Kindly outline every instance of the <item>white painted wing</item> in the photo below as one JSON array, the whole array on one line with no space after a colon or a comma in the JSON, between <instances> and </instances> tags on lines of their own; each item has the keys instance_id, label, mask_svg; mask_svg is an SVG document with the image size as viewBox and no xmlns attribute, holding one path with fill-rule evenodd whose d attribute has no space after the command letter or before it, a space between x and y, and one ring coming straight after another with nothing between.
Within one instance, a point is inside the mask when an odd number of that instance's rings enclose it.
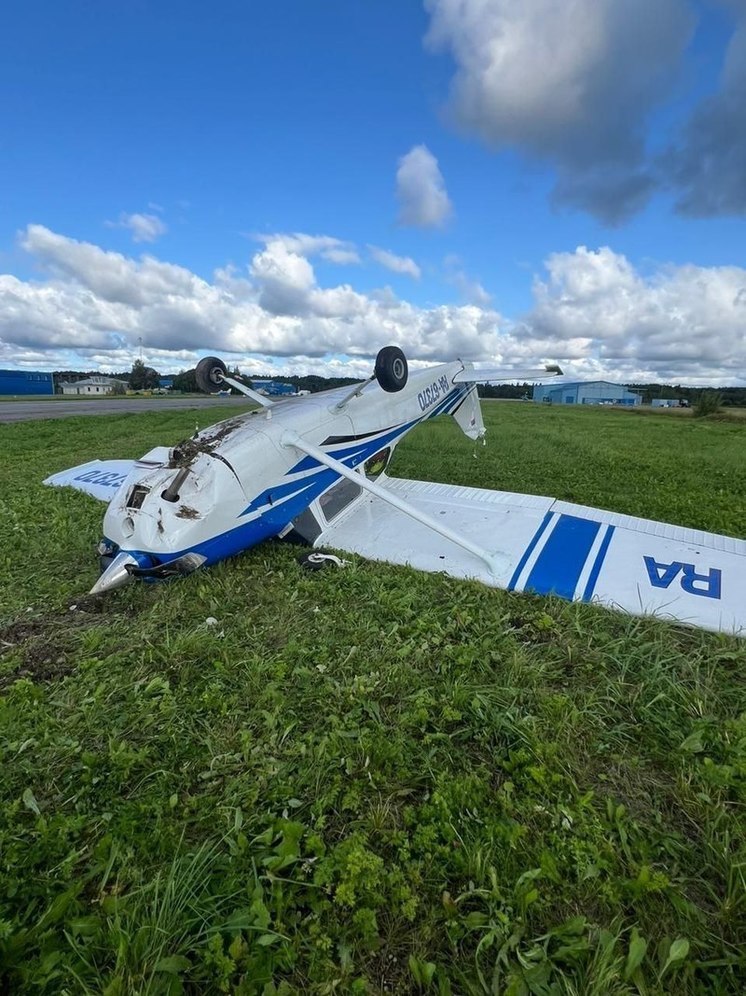
<instances>
[{"instance_id":1,"label":"white painted wing","mask_svg":"<svg viewBox=\"0 0 746 996\"><path fill-rule=\"evenodd\" d=\"M584 507L549 498L383 477L377 483L498 556L498 574L491 574L486 563L375 497L365 495L318 537L314 545L340 548L373 559L412 566L430 572L443 571L455 577L472 578L492 586L514 590L556 595L572 600L593 601L637 615L649 615L746 637L746 541Z\"/></svg>"},{"instance_id":2,"label":"white painted wing","mask_svg":"<svg viewBox=\"0 0 746 996\"><path fill-rule=\"evenodd\" d=\"M70 486L108 503L114 497L135 464L135 460L110 460L106 461L94 460L50 476L43 481L44 484L54 486Z\"/></svg>"}]
</instances>

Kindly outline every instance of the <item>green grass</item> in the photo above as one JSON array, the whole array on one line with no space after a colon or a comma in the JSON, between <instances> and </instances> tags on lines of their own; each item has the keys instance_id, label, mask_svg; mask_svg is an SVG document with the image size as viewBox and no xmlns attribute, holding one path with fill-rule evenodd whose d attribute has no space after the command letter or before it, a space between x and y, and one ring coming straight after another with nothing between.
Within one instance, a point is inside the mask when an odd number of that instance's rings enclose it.
<instances>
[{"instance_id":1,"label":"green grass","mask_svg":"<svg viewBox=\"0 0 746 996\"><path fill-rule=\"evenodd\" d=\"M94 581L102 506L80 494L39 485L47 474L88 458L138 455L157 443L174 443L208 418L204 411L77 418L0 427L3 460L0 631L0 989L10 993L405 993L504 994L741 993L746 979L746 816L746 645L734 639L357 560L345 571L303 575L291 547L272 543L174 584L128 587L97 603L80 598ZM638 419L606 411L560 410L506 403L485 406L491 443L474 448L448 419L420 429L398 450L396 474L546 494L735 535L744 534L746 427L708 420Z\"/></svg>"}]
</instances>

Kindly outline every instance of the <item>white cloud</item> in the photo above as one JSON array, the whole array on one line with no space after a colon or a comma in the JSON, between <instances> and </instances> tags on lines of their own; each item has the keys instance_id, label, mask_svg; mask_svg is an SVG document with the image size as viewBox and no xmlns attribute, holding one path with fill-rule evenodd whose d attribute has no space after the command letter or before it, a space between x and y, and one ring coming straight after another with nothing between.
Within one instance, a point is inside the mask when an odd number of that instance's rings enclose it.
<instances>
[{"instance_id":1,"label":"white cloud","mask_svg":"<svg viewBox=\"0 0 746 996\"><path fill-rule=\"evenodd\" d=\"M411 258L397 255L389 251L369 244L368 248L371 258L384 267L396 273L409 276L415 279L419 279L421 275L421 270L417 263Z\"/></svg>"},{"instance_id":2,"label":"white cloud","mask_svg":"<svg viewBox=\"0 0 746 996\"><path fill-rule=\"evenodd\" d=\"M648 278L640 274L625 257L606 247L593 251L581 246L575 252L552 254L546 264L548 279L534 281L535 308L526 319L526 333L556 342L560 354L564 343L573 342L591 366L578 369L602 369L615 379L663 379L681 382L708 381L728 383L743 382L746 350L746 269L736 267L664 266Z\"/></svg>"},{"instance_id":3,"label":"white cloud","mask_svg":"<svg viewBox=\"0 0 746 996\"><path fill-rule=\"evenodd\" d=\"M263 243L268 247L273 246L280 246L289 253L307 256L320 255L324 260L341 265L360 264L360 257L354 243L329 236L316 236L303 233L277 233L275 234L257 234L253 236L254 240Z\"/></svg>"},{"instance_id":4,"label":"white cloud","mask_svg":"<svg viewBox=\"0 0 746 996\"><path fill-rule=\"evenodd\" d=\"M330 262L340 265L352 265L360 263L360 257L357 251L352 249L336 248L331 248L322 253L323 258Z\"/></svg>"},{"instance_id":5,"label":"white cloud","mask_svg":"<svg viewBox=\"0 0 746 996\"><path fill-rule=\"evenodd\" d=\"M107 227L116 227L128 229L131 233L133 241L137 243L147 242L152 243L167 232L167 225L157 216L152 214L138 213L129 214L121 213L117 222L107 222ZM162 210L155 205L150 205L155 209Z\"/></svg>"},{"instance_id":6,"label":"white cloud","mask_svg":"<svg viewBox=\"0 0 746 996\"><path fill-rule=\"evenodd\" d=\"M402 225L430 228L441 226L452 214L452 207L437 160L425 145L417 145L399 159L396 177L396 195L400 204L399 220Z\"/></svg>"},{"instance_id":7,"label":"white cloud","mask_svg":"<svg viewBox=\"0 0 746 996\"><path fill-rule=\"evenodd\" d=\"M255 253L247 270L222 267L209 282L186 269L146 256L132 259L33 225L20 235L20 243L47 276L33 281L0 273L0 365L39 368L122 369L132 364L142 336L150 362L166 371L191 366L202 351L217 353L253 372L326 369L327 357L335 355L334 370L355 375L369 372L372 356L387 342L398 342L414 363L457 357L534 366L555 359L573 375L626 380L728 383L743 382L746 350L746 269L735 267L662 266L643 276L628 259L608 248L554 254L547 259L545 275L534 282L534 308L519 321L509 322L486 303L419 307L396 296L389 287L363 294L347 284L321 287L310 261L298 251L302 244L277 237Z\"/></svg>"},{"instance_id":8,"label":"white cloud","mask_svg":"<svg viewBox=\"0 0 746 996\"><path fill-rule=\"evenodd\" d=\"M450 50L456 66L448 109L455 125L497 147L513 147L537 159L551 162L558 170L557 199L584 207L607 221L617 221L643 204L655 183L645 160L645 127L649 113L668 93L694 26L690 0L496 0L424 0L432 19L425 43L433 50Z\"/></svg>"},{"instance_id":9,"label":"white cloud","mask_svg":"<svg viewBox=\"0 0 746 996\"><path fill-rule=\"evenodd\" d=\"M489 358L512 344L502 334L504 322L499 314L469 307L418 308L385 289L364 295L347 284L320 287L311 262L297 250L319 248L293 236L273 238L253 256L247 273L228 266L217 271L211 283L185 269L144 255L138 260L54 233L43 226L33 225L20 235L20 244L48 274L47 281L22 281L11 275L0 276L0 340L33 349L77 351L130 348L141 335L149 347L166 350L219 350L242 355L253 353L281 356L323 356L334 352L367 357L374 355L382 341L399 341L413 359L425 359L458 354ZM520 351L539 349L534 342Z\"/></svg>"},{"instance_id":10,"label":"white cloud","mask_svg":"<svg viewBox=\"0 0 746 996\"><path fill-rule=\"evenodd\" d=\"M251 266L251 274L261 288L259 302L263 308L275 315L306 313L308 296L315 284L315 277L312 265L305 257L296 252L290 251L282 241L275 240L268 243L265 249L254 256Z\"/></svg>"},{"instance_id":11,"label":"white cloud","mask_svg":"<svg viewBox=\"0 0 746 996\"><path fill-rule=\"evenodd\" d=\"M106 251L91 243L81 242L55 233L40 225L29 225L21 236L20 243L25 250L37 258L56 275L82 282L96 295L113 303L137 305L158 296L176 294L180 296L194 295L198 284L204 283L190 271L175 265L161 262L149 256L144 256L139 263L119 253Z\"/></svg>"},{"instance_id":12,"label":"white cloud","mask_svg":"<svg viewBox=\"0 0 746 996\"><path fill-rule=\"evenodd\" d=\"M486 307L491 303L492 297L485 289L479 281L469 277L464 270L460 258L454 255L448 255L444 261L445 275L447 282L453 285L467 302L482 307Z\"/></svg>"}]
</instances>

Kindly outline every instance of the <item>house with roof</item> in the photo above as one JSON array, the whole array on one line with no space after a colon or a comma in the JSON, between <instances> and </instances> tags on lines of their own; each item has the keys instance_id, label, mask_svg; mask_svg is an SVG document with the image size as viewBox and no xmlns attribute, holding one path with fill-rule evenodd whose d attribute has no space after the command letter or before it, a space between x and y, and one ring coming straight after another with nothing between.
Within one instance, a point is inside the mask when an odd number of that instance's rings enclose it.
<instances>
[{"instance_id":1,"label":"house with roof","mask_svg":"<svg viewBox=\"0 0 746 996\"><path fill-rule=\"evenodd\" d=\"M61 382L60 385L63 395L69 395L102 396L125 392L128 386L127 381L103 375L95 375L89 378L71 382Z\"/></svg>"}]
</instances>

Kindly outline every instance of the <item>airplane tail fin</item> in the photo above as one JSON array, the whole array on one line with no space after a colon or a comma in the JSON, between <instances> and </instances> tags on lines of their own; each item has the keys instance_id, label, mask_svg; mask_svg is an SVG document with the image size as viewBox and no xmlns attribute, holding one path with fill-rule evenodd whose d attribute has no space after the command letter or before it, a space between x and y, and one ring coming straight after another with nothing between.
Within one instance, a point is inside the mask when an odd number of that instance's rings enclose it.
<instances>
[{"instance_id":1,"label":"airplane tail fin","mask_svg":"<svg viewBox=\"0 0 746 996\"><path fill-rule=\"evenodd\" d=\"M464 369L454 376L453 384L470 384L471 388L463 400L451 414L466 436L474 440L483 438L486 432L477 391L477 384L491 382L531 381L535 383L552 379L564 374L559 366L552 364L539 369L476 368L472 363L465 364Z\"/></svg>"},{"instance_id":2,"label":"airplane tail fin","mask_svg":"<svg viewBox=\"0 0 746 996\"><path fill-rule=\"evenodd\" d=\"M467 437L476 440L482 438L486 432L476 385L475 383L457 407L451 414L461 429Z\"/></svg>"}]
</instances>

